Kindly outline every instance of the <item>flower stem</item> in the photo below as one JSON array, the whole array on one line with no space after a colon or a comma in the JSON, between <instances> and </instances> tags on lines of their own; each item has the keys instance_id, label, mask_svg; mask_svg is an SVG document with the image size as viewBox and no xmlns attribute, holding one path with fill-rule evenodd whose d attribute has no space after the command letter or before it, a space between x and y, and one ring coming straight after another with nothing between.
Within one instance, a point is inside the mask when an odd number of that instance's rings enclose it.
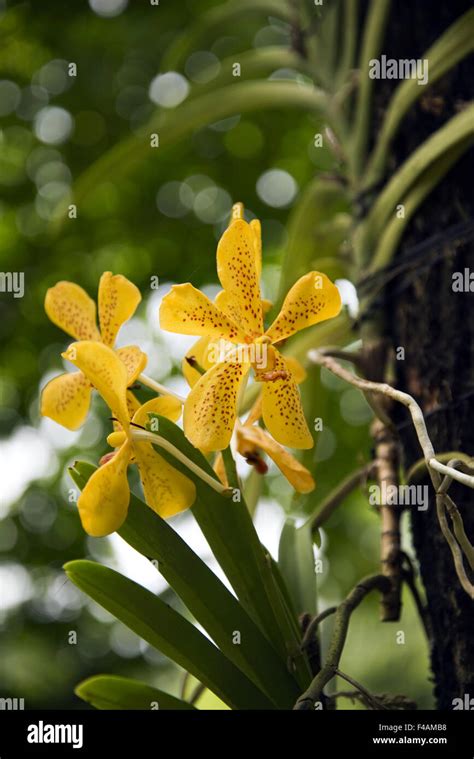
<instances>
[{"instance_id":1,"label":"flower stem","mask_svg":"<svg viewBox=\"0 0 474 759\"><path fill-rule=\"evenodd\" d=\"M167 440L161 436L147 430L133 429L130 434L134 440L146 441L162 448L183 464L208 485L217 492L222 495L230 495L232 490L224 486L216 479L196 464L177 448Z\"/></svg>"},{"instance_id":2,"label":"flower stem","mask_svg":"<svg viewBox=\"0 0 474 759\"><path fill-rule=\"evenodd\" d=\"M176 393L165 386L157 382L151 378L144 374L139 374L138 380L144 385L155 391L160 394L169 395L175 398L183 404L185 403L185 398Z\"/></svg>"}]
</instances>

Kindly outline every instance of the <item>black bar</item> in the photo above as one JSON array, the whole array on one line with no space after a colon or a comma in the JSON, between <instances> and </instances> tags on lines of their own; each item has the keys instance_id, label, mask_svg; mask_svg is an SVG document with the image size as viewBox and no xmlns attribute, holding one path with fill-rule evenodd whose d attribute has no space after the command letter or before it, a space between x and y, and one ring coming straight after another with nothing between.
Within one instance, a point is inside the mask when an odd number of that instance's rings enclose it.
<instances>
[{"instance_id":1,"label":"black bar","mask_svg":"<svg viewBox=\"0 0 474 759\"><path fill-rule=\"evenodd\" d=\"M372 711L256 712L206 711L57 711L18 711L0 711L0 759L21 759L25 757L42 756L47 758L110 756L116 751L120 757L132 752L133 759L148 755L159 756L177 750L181 756L186 749L193 752L207 750L213 755L225 755L229 748L249 752L262 745L269 753L273 743L280 752L285 744L292 755L311 755L318 757L331 750L334 756L406 757L448 757L452 759L472 759L474 755L473 716L470 711L436 712L431 711L391 712ZM28 737L43 740L37 743L28 741ZM60 741L55 743L47 742L51 738Z\"/></svg>"}]
</instances>

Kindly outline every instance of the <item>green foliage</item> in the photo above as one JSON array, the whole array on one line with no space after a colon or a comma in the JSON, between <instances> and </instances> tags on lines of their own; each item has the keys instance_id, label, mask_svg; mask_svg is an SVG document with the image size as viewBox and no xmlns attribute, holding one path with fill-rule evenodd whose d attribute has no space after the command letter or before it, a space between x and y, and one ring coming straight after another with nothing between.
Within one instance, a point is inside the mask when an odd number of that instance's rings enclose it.
<instances>
[{"instance_id":1,"label":"green foliage","mask_svg":"<svg viewBox=\"0 0 474 759\"><path fill-rule=\"evenodd\" d=\"M308 525L297 527L295 521L290 518L285 523L280 537L278 563L297 614L309 613L313 615L316 613L316 598L317 592L313 548L313 540Z\"/></svg>"},{"instance_id":2,"label":"green foliage","mask_svg":"<svg viewBox=\"0 0 474 759\"><path fill-rule=\"evenodd\" d=\"M400 83L392 97L384 119L383 128L379 136L366 177L366 186L370 186L378 180L384 168L390 144L401 122L412 106L422 95L433 84L460 61L474 51L474 10L470 10L451 25L422 57L429 61L429 81L424 84L412 79L407 79Z\"/></svg>"},{"instance_id":3,"label":"green foliage","mask_svg":"<svg viewBox=\"0 0 474 759\"><path fill-rule=\"evenodd\" d=\"M169 710L194 710L192 704L174 697L169 694L138 681L122 677L102 675L89 678L78 685L75 690L76 695L98 709L115 710L131 709L140 710L152 709Z\"/></svg>"},{"instance_id":4,"label":"green foliage","mask_svg":"<svg viewBox=\"0 0 474 759\"><path fill-rule=\"evenodd\" d=\"M281 707L289 707L292 695L294 703L297 693L296 684L289 674L284 663L278 657L272 646L242 606L208 567L164 520L136 497L132 496L127 519L119 533L130 545L151 561L156 562L157 567L189 610L227 657L249 677L257 683ZM95 468L83 462L76 462L71 474L78 487L83 488ZM243 641L242 645L233 643L233 634L237 630ZM229 504L224 502L219 508L226 509Z\"/></svg>"},{"instance_id":5,"label":"green foliage","mask_svg":"<svg viewBox=\"0 0 474 759\"><path fill-rule=\"evenodd\" d=\"M61 278L75 281L95 296L98 278L105 268L128 275L146 295L153 275L163 282L188 279L197 285L215 285L214 251L226 214L206 217L195 202L201 187L225 193L227 206L240 199L263 221L265 293L280 304L286 291L307 268L321 269L332 277L353 277L386 265L396 253L409 219L473 141L473 106L468 106L417 149L381 189L366 220L357 218L352 198L383 177L390 147L403 120L425 89L410 79L395 89L372 153L368 152L374 82L360 73L382 48L391 3L374 0L365 19L356 0L327 3L327 14L306 1L291 5L277 0L188 3L185 31L180 4L160 4L159 17L135 2L117 19L99 19L82 3L60 11L53 0L46 0L33 12L28 3L11 3L1 22L0 78L11 80L22 89L20 109L5 116L0 147L0 269L25 271L26 297L19 302L2 294L0 302L0 429L5 436L39 422L37 386L50 371L58 368L65 339L43 314L44 291ZM220 496L160 449L162 455L195 480L199 496L191 512L237 597L233 595L170 525L151 512L134 494L121 539L153 561L171 588L159 598L112 569L90 561L69 561L87 554L101 562L110 558L109 543L83 539L62 473L67 462L84 449L97 462L107 414L97 403L82 435L53 446L48 474L15 499L3 522L2 562L25 565L36 591L56 578L65 559L69 579L146 641L187 670L233 708L289 708L310 679L309 664L299 651L298 614L317 611L312 539L307 528L296 528L295 517L311 514L327 494L370 455L369 410L349 390L313 368L302 392L308 419L329 419L314 451L304 452L302 462L316 473L317 490L303 497L292 498L278 474L247 476L239 500ZM65 704L73 683L100 669L147 679L150 670L175 689L177 668L146 664L138 655L129 663L105 646L96 657L63 644L72 623L90 640L106 640L105 626L82 601L46 626L32 594L7 613L6 653L0 674L12 692L28 692L33 705ZM377 521L362 496L354 493L324 527L323 551L331 554L330 570L317 579L319 603L339 600L359 577L373 570L377 560ZM164 708L192 708L188 703L128 677L91 677L76 688L80 698L99 708L146 708L151 699ZM190 56L197 50L211 51L221 65L216 77L192 82L188 97L175 108L155 107L147 93L156 74L174 69L188 77ZM473 11L454 23L429 49L430 86L473 51ZM366 627L374 612L371 607L356 623L355 642L347 656L356 676L372 678L377 689L385 660L376 652L389 633ZM261 514L259 495L280 502L288 517L281 535L278 566L262 544L249 514ZM332 322L289 341L284 351L303 359L314 345L345 345L354 338L347 313ZM49 660L59 649L66 673L62 682L21 682L9 664L30 651L37 660ZM293 202L268 206L256 189L257 179L271 167L289 171L300 189ZM63 108L75 119L71 136L55 145L40 140L37 115L46 104ZM45 76L43 66L56 60L77 63L79 76L56 93L28 92L27 87ZM159 417L160 433L214 477L209 461L191 447L178 427ZM152 332L161 378L172 382L178 374L178 362ZM162 209L156 196L173 181L179 193L194 185L192 202ZM409 651L420 680L426 668L420 640ZM83 487L94 468L78 462L71 471L78 486ZM34 511L56 516L49 530L33 522ZM354 98L352 72L359 51L360 85ZM291 46L303 30L307 57ZM78 205L78 219L71 220L63 211L72 201ZM406 205L403 223L392 217L398 202ZM372 666L362 654L362 644L375 649ZM413 608L404 622L417 638ZM150 134L158 133L161 146L150 149ZM242 76L233 77L232 61L241 62ZM313 138L324 133L324 147L316 150ZM418 687L422 706L428 703L426 687ZM242 634L242 646L231 642L235 629ZM203 626L213 643L197 630L190 618ZM267 80L277 69L287 70L274 81ZM138 318L143 331L146 302Z\"/></svg>"},{"instance_id":6,"label":"green foliage","mask_svg":"<svg viewBox=\"0 0 474 759\"><path fill-rule=\"evenodd\" d=\"M364 259L370 261L372 257L376 239L381 233L387 222L392 219L397 206L404 198L413 185L436 161L440 161L449 154L451 150L456 150L451 160L447 160L436 172L435 181L427 186L431 190L452 164L454 159L458 158L474 141L474 105L470 105L460 113L453 117L449 121L422 144L405 162L379 195L365 222L361 225L357 245L364 253ZM423 200L427 193L422 193L418 201ZM416 210L416 204L412 210Z\"/></svg>"},{"instance_id":7,"label":"green foliage","mask_svg":"<svg viewBox=\"0 0 474 759\"><path fill-rule=\"evenodd\" d=\"M232 708L243 709L272 709L271 701L260 691L193 625L173 609L143 587L106 567L90 561L79 560L67 563L64 568L69 579L82 590L141 637L194 675Z\"/></svg>"}]
</instances>

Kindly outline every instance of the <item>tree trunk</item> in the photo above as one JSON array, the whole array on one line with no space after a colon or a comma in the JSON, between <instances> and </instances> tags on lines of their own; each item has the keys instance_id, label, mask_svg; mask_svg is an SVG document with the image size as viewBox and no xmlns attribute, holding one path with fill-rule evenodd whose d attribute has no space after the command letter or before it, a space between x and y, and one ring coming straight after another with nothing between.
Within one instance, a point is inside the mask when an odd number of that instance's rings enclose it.
<instances>
[{"instance_id":1,"label":"tree trunk","mask_svg":"<svg viewBox=\"0 0 474 759\"><path fill-rule=\"evenodd\" d=\"M414 260L412 266L392 280L386 289L383 306L387 333L394 349L404 347L405 359L396 361L397 386L413 395L426 413L428 429L436 451L463 451L474 456L474 292L452 292L452 274L470 267L474 277L474 235L463 232L454 239L448 239L453 226L474 219L474 157L471 149L422 205L409 225L397 255L401 256L424 241L429 243L421 258ZM453 709L453 699L469 694L474 699L474 604L461 588L454 571L452 557L438 526L434 497L425 511L410 507L415 548L426 593L433 634L431 661L438 709ZM392 151L390 173L429 135L474 97L474 63L472 56L431 88L430 95L422 98L405 121ZM407 3L394 3L383 52L393 58L418 58L455 19L472 7L471 0L452 0L448 3L428 3L420 0ZM404 409L399 408L397 416L406 470L421 457L421 452ZM474 493L466 487L452 487L450 492L461 511L467 534L474 543ZM377 91L375 132L394 85L383 81ZM441 242L429 239L435 235L445 239Z\"/></svg>"}]
</instances>

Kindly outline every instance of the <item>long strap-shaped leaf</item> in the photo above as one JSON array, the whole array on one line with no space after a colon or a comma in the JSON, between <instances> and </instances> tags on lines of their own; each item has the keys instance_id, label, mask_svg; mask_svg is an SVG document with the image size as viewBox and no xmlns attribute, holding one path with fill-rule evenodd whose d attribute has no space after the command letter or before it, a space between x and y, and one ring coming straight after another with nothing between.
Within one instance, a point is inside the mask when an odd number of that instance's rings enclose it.
<instances>
[{"instance_id":1,"label":"long strap-shaped leaf","mask_svg":"<svg viewBox=\"0 0 474 759\"><path fill-rule=\"evenodd\" d=\"M195 710L194 706L161 690L139 681L119 676L99 675L86 679L75 688L76 695L86 702L98 709L107 710Z\"/></svg>"},{"instance_id":2,"label":"long strap-shaped leaf","mask_svg":"<svg viewBox=\"0 0 474 759\"><path fill-rule=\"evenodd\" d=\"M298 528L294 520L290 518L285 523L280 537L278 563L282 575L290 592L293 604L298 614L306 612L312 615L316 614L316 580L313 549L313 543L311 531L306 524Z\"/></svg>"},{"instance_id":3,"label":"long strap-shaped leaf","mask_svg":"<svg viewBox=\"0 0 474 759\"><path fill-rule=\"evenodd\" d=\"M391 0L371 0L365 21L359 67L359 74L360 80L356 106L352 148L349 154L353 179L357 179L360 175L364 163L366 150L369 138L369 127L371 108L372 94L375 82L369 77L369 66L371 60L378 57L381 51L391 8Z\"/></svg>"},{"instance_id":4,"label":"long strap-shaped leaf","mask_svg":"<svg viewBox=\"0 0 474 759\"><path fill-rule=\"evenodd\" d=\"M459 159L472 142L468 137L467 141L459 143L453 148L442 155L423 172L403 199L403 204L405 211L404 217L400 219L395 216L387 225L378 241L372 261L367 270L367 275L372 274L388 265L392 258L410 220L424 200L439 183L443 177ZM371 300L376 293L375 289L370 294Z\"/></svg>"},{"instance_id":5,"label":"long strap-shaped leaf","mask_svg":"<svg viewBox=\"0 0 474 759\"><path fill-rule=\"evenodd\" d=\"M356 232L356 251L360 262L367 262L371 259L375 242L384 229L398 203L401 203L406 193L420 176L431 164L457 145L463 143L466 148L469 144L469 138L474 142L474 103L453 117L422 144L402 165L388 183L378 197L365 221Z\"/></svg>"},{"instance_id":6,"label":"long strap-shaped leaf","mask_svg":"<svg viewBox=\"0 0 474 759\"><path fill-rule=\"evenodd\" d=\"M267 570L264 552L250 517L241 498L236 500L219 495L184 468L173 457L168 457L169 462L194 479L197 490L197 498L192 508L193 513L217 560L245 608L249 610L278 650L282 651L282 638L265 586L263 577ZM160 433L188 457L213 476L216 476L204 456L189 443L180 429L162 416L158 417ZM165 451L160 450L161 455L167 456Z\"/></svg>"},{"instance_id":7,"label":"long strap-shaped leaf","mask_svg":"<svg viewBox=\"0 0 474 759\"><path fill-rule=\"evenodd\" d=\"M306 659L298 654L300 639L289 619L290 612L273 575L271 559L260 542L242 494L239 501L219 495L164 451L160 449L160 453L175 466L193 479L196 485L197 495L192 511L217 560L227 576L241 602L259 624L282 658L286 661L288 656L295 656L295 676L300 686L311 676ZM211 475L216 476L205 457L190 444L179 427L163 417L158 417L160 434Z\"/></svg>"},{"instance_id":8,"label":"long strap-shaped leaf","mask_svg":"<svg viewBox=\"0 0 474 759\"><path fill-rule=\"evenodd\" d=\"M276 308L280 308L286 294L296 281L312 268L317 268L315 261L315 251L316 249L318 262L322 256L334 255L333 267L342 267L341 262L336 260L336 254L339 250L337 235L330 236L325 234L332 218L345 212L349 221L349 202L346 190L331 178L317 175L306 187L291 212L289 222L289 237L286 252L283 258L277 304ZM333 279L344 274L327 268L322 269ZM343 230L347 237L347 229ZM325 242L330 237L331 242Z\"/></svg>"},{"instance_id":9,"label":"long strap-shaped leaf","mask_svg":"<svg viewBox=\"0 0 474 759\"><path fill-rule=\"evenodd\" d=\"M143 555L152 560L157 560L159 570L196 619L201 624L223 653L264 691L280 709L291 708L299 693L296 682L287 670L286 663L282 661L261 631L235 597L201 559L194 552L171 526L139 499L132 495L127 520L119 531L122 538ZM96 468L86 462L76 462L70 473L78 487L82 489ZM240 635L240 645L234 642L233 637L237 631Z\"/></svg>"},{"instance_id":10,"label":"long strap-shaped leaf","mask_svg":"<svg viewBox=\"0 0 474 759\"><path fill-rule=\"evenodd\" d=\"M315 76L307 60L291 50L280 45L276 45L246 51L238 54L238 59L241 69L242 77L241 81L250 81L258 78L262 80L275 71L284 68L293 69L307 76L312 81L320 85L319 81ZM193 84L189 92L187 100L201 96L211 91L215 91L227 85L234 85L240 82L233 73L236 60L235 54L221 61L219 74L206 82ZM204 69L202 74L206 74Z\"/></svg>"},{"instance_id":11,"label":"long strap-shaped leaf","mask_svg":"<svg viewBox=\"0 0 474 759\"><path fill-rule=\"evenodd\" d=\"M310 85L302 85L295 82L273 81L258 81L253 81L236 83L188 100L172 110L161 111L146 124L140 132L118 143L82 174L74 188L74 201L80 204L106 176L125 176L138 162L152 158L154 153L150 146L150 135L156 132L159 136L160 146L157 152L186 138L196 130L232 115L270 108L300 108L312 113L324 113L327 109L327 99L325 94ZM57 226L62 222L58 217Z\"/></svg>"},{"instance_id":12,"label":"long strap-shaped leaf","mask_svg":"<svg viewBox=\"0 0 474 759\"><path fill-rule=\"evenodd\" d=\"M359 10L359 0L344 0L343 5L343 15L342 19L343 31L343 35L342 50L340 58L340 62L337 73L337 77L338 85L341 86L346 80L350 71L354 67L357 45L358 20Z\"/></svg>"},{"instance_id":13,"label":"long strap-shaped leaf","mask_svg":"<svg viewBox=\"0 0 474 759\"><path fill-rule=\"evenodd\" d=\"M228 31L232 29L234 24L242 20L247 22L251 13L278 17L291 23L293 16L293 10L285 0L229 0L229 2L220 3L214 8L205 13L191 25L187 25L185 32L174 43L165 54L161 67L162 70L179 69L181 65L193 51L201 49L208 49L205 45L206 41L214 40L216 35L223 29Z\"/></svg>"},{"instance_id":14,"label":"long strap-shaped leaf","mask_svg":"<svg viewBox=\"0 0 474 759\"><path fill-rule=\"evenodd\" d=\"M379 179L384 169L389 146L402 120L412 105L442 76L464 58L474 51L474 9L471 9L454 22L436 41L422 57L428 60L429 77L426 84L419 84L418 79L407 79L400 83L393 95L388 106L381 131L371 158L363 186L368 187Z\"/></svg>"},{"instance_id":15,"label":"long strap-shaped leaf","mask_svg":"<svg viewBox=\"0 0 474 759\"><path fill-rule=\"evenodd\" d=\"M69 579L78 587L142 638L191 673L233 709L274 709L271 701L195 627L182 616L149 591L112 569L88 560L79 560L67 563L64 568Z\"/></svg>"}]
</instances>

